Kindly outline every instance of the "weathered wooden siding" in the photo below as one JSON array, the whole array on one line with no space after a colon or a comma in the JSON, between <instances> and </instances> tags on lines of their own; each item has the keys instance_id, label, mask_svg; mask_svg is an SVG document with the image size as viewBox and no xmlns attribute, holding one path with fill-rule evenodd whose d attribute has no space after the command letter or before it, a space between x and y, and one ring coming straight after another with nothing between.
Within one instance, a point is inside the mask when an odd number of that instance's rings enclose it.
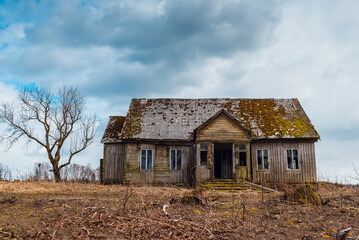
<instances>
[{"instance_id":1,"label":"weathered wooden siding","mask_svg":"<svg viewBox=\"0 0 359 240\"><path fill-rule=\"evenodd\" d=\"M232 145L232 155L230 159L233 163L228 165L233 167L232 173L232 177L236 179L240 179L251 180L250 173L250 168L251 164L250 159L250 145L247 139L246 141L234 143ZM207 145L207 165L200 165L200 156L199 158L200 153L199 148L200 150L200 141L198 141L196 145L197 152L196 155L196 161L197 165L196 170L196 179L198 182L207 181L215 178L214 171L215 173L214 156L214 144L216 143L206 141ZM246 152L246 158L247 166L239 166L239 152L242 151ZM246 149L240 151L239 146L243 144L246 144Z\"/></svg>"},{"instance_id":2,"label":"weathered wooden siding","mask_svg":"<svg viewBox=\"0 0 359 240\"><path fill-rule=\"evenodd\" d=\"M194 180L194 173L190 170L197 164L195 175L197 181L205 181L214 178L214 161L213 156L214 150L214 146L213 142L207 142L207 165L199 165L198 151L194 154L192 146L186 145L187 146L159 144L121 143L111 144L105 144L104 150L103 171L103 182L106 184L114 184L126 182L141 183L189 183ZM314 142L273 142L264 143L258 142L250 143L251 147L251 151L247 148L247 153L251 152L251 163L247 163L250 167L252 164L253 176L253 181L257 183L270 182L286 182L290 183L299 182L313 182L317 181ZM140 149L153 149L153 169L149 170L140 170ZM286 149L298 149L299 152L300 170L287 170ZM268 149L270 165L268 170L257 170L256 149ZM183 149L181 170L170 170L170 149ZM238 160L234 149L233 156L235 159L235 178L243 177L239 170ZM234 143L233 148L238 147L239 143ZM199 140L196 145L199 150Z\"/></svg>"},{"instance_id":3,"label":"weathered wooden siding","mask_svg":"<svg viewBox=\"0 0 359 240\"><path fill-rule=\"evenodd\" d=\"M125 145L121 143L116 143L118 144L105 144L104 147L103 173L103 183L106 184L117 184L122 183L123 179L124 169L124 164L123 166L124 161L124 157Z\"/></svg>"},{"instance_id":4,"label":"weathered wooden siding","mask_svg":"<svg viewBox=\"0 0 359 240\"><path fill-rule=\"evenodd\" d=\"M153 181L157 183L169 183L170 175L170 167L169 163L170 159L169 154L169 149L167 146L163 145L157 145L156 144L155 149L156 154L154 158L154 177Z\"/></svg>"},{"instance_id":5,"label":"weathered wooden siding","mask_svg":"<svg viewBox=\"0 0 359 240\"><path fill-rule=\"evenodd\" d=\"M190 171L189 167L193 158L192 150L192 146L167 145L161 144L156 145L152 144L146 144L126 143L126 152L124 172L125 178L125 182L138 183L160 184L169 183L190 183ZM140 157L141 149L153 149L153 168L150 170L140 170ZM180 149L184 152L182 152L181 170L170 170L170 149Z\"/></svg>"},{"instance_id":6,"label":"weathered wooden siding","mask_svg":"<svg viewBox=\"0 0 359 240\"><path fill-rule=\"evenodd\" d=\"M223 113L212 120L206 125L199 129L196 135L196 161L197 165L196 170L196 178L197 182L206 181L214 178L214 143L220 143L247 142L249 141L249 137L247 132L232 119ZM207 142L207 165L200 165L199 158L199 146L200 142ZM232 159L233 162L233 156Z\"/></svg>"},{"instance_id":7,"label":"weathered wooden siding","mask_svg":"<svg viewBox=\"0 0 359 240\"><path fill-rule=\"evenodd\" d=\"M211 172L212 172L210 168L209 169L207 165L198 165L196 168L196 181L199 182L207 181L207 180L211 179Z\"/></svg>"},{"instance_id":8,"label":"weathered wooden siding","mask_svg":"<svg viewBox=\"0 0 359 240\"><path fill-rule=\"evenodd\" d=\"M131 143L127 143L125 144L125 148L126 156L125 154L124 175L124 179L126 183L135 182L140 182L144 177L147 183L147 179L146 175L148 175L152 174L152 171L147 171L148 174L145 172L140 175L140 161L139 156L140 152L140 148L139 144Z\"/></svg>"},{"instance_id":9,"label":"weathered wooden siding","mask_svg":"<svg viewBox=\"0 0 359 240\"><path fill-rule=\"evenodd\" d=\"M251 148L253 172L253 182L257 183L270 182L297 183L304 182L313 182L317 181L315 154L314 142L269 142L267 143L251 143ZM300 165L299 170L287 170L287 160L286 153L287 149L298 149L299 153L299 157ZM269 170L257 170L257 161L256 150L259 149L268 149L269 153Z\"/></svg>"},{"instance_id":10,"label":"weathered wooden siding","mask_svg":"<svg viewBox=\"0 0 359 240\"><path fill-rule=\"evenodd\" d=\"M248 141L248 133L241 127L232 119L222 113L202 128L198 130L197 137L198 141L221 142L229 142Z\"/></svg>"},{"instance_id":11,"label":"weathered wooden siding","mask_svg":"<svg viewBox=\"0 0 359 240\"><path fill-rule=\"evenodd\" d=\"M184 147L172 146L174 147L167 148L167 154L166 158L168 162L168 168L170 164L169 160L170 158L170 150L173 149L177 150L180 149L182 150L181 170L170 170L170 182L173 183L184 183L184 182L188 183L190 180L190 176L189 167L192 155L191 153L192 149L192 147Z\"/></svg>"},{"instance_id":12,"label":"weathered wooden siding","mask_svg":"<svg viewBox=\"0 0 359 240\"><path fill-rule=\"evenodd\" d=\"M233 148L232 153L233 151L234 162L235 166L234 171L235 172L234 177L236 179L243 179L249 181L251 180L250 171L251 162L250 159L250 143L248 142L243 142L241 143L233 143ZM241 166L240 163L240 152L246 152L246 166ZM243 143L244 144L246 145L246 149L240 149L240 147Z\"/></svg>"},{"instance_id":13,"label":"weathered wooden siding","mask_svg":"<svg viewBox=\"0 0 359 240\"><path fill-rule=\"evenodd\" d=\"M197 162L196 169L196 181L199 182L206 181L214 178L214 144L211 142L206 142L207 144L207 164L203 165L200 164L200 150L199 152L200 146L200 142L197 142L196 147L197 150L196 155L196 164Z\"/></svg>"}]
</instances>

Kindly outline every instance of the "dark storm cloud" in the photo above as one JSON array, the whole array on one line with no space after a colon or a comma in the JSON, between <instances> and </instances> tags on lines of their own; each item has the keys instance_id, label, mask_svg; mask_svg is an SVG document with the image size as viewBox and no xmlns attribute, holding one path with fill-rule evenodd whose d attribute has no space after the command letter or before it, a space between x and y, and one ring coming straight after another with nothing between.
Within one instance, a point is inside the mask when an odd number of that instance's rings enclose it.
<instances>
[{"instance_id":1,"label":"dark storm cloud","mask_svg":"<svg viewBox=\"0 0 359 240\"><path fill-rule=\"evenodd\" d=\"M251 50L256 49L266 42L277 20L278 14L275 2L261 1L228 1L224 2L203 0L199 1L182 1L167 1L159 12L147 13L146 6L137 6L120 4L113 6L104 7L100 14L90 10L89 6L83 6L77 7L66 5L53 10L53 16L48 20L27 30L26 34L30 42L36 44L46 44L78 47L90 45L106 45L122 49L130 49L134 51L128 59L147 63L160 60L164 57L187 58L196 54L223 56L242 50ZM159 4L159 1L152 1L151 4Z\"/></svg>"},{"instance_id":2,"label":"dark storm cloud","mask_svg":"<svg viewBox=\"0 0 359 240\"><path fill-rule=\"evenodd\" d=\"M118 51L127 51L126 57L117 58L118 66L114 66L110 73L105 73L99 69L88 80L84 85L91 93L111 95L111 94L147 95L151 93L161 93L170 87L183 85L183 80L175 80L173 76L201 64L210 57L221 58L226 58L241 51L251 51L259 49L268 43L279 16L277 1L228 1L224 2L203 0L195 1L156 1L146 1L142 4L122 1L115 4L107 4L107 2L96 2L92 5L69 3L61 3L52 9L51 17L47 20L28 28L25 32L27 40L33 45L61 48L88 48L100 46L106 46ZM132 73L120 66L124 63L129 64L142 64L141 68ZM187 83L191 85L197 85L195 80ZM98 67L103 68L100 61Z\"/></svg>"}]
</instances>

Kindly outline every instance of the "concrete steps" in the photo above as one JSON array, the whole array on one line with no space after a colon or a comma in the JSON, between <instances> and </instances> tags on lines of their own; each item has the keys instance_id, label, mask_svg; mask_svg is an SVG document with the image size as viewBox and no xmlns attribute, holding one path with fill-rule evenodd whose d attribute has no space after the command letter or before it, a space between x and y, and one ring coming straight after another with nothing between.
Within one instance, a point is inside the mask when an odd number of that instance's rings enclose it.
<instances>
[{"instance_id":1,"label":"concrete steps","mask_svg":"<svg viewBox=\"0 0 359 240\"><path fill-rule=\"evenodd\" d=\"M201 188L205 190L227 191L230 192L238 192L248 190L254 190L268 192L275 192L275 190L264 187L260 185L254 184L253 183L242 180L222 179L215 179L201 184L200 187Z\"/></svg>"}]
</instances>

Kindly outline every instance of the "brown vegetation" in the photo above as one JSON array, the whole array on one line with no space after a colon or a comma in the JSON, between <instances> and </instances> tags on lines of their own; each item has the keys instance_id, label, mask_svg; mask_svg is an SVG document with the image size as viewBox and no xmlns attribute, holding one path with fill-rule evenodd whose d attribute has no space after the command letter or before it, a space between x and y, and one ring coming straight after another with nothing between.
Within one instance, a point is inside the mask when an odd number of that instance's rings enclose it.
<instances>
[{"instance_id":1,"label":"brown vegetation","mask_svg":"<svg viewBox=\"0 0 359 240\"><path fill-rule=\"evenodd\" d=\"M264 194L258 191L248 190L236 193L201 191L196 195L200 200L201 204L192 203L183 205L181 198L186 195L193 194L193 190L171 187L131 186L106 186L94 184L54 183L0 182L0 238L5 239L163 239L318 239L334 239L338 231L351 227L348 239L354 239L359 233L359 190L331 184L319 184L315 186L322 199L331 201L324 206L306 205L283 200L283 193L276 193Z\"/></svg>"}]
</instances>

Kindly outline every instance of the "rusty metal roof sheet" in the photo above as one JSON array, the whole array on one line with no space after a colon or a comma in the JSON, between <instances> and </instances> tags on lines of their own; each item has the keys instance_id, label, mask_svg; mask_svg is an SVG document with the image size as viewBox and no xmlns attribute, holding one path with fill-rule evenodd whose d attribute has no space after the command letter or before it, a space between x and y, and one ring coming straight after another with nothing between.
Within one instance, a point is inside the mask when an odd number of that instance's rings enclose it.
<instances>
[{"instance_id":1,"label":"rusty metal roof sheet","mask_svg":"<svg viewBox=\"0 0 359 240\"><path fill-rule=\"evenodd\" d=\"M108 134L113 142L129 139L188 140L195 129L217 113L223 109L237 119L244 128L249 130L252 138L253 139L302 138L310 138L319 139L319 135L304 111L297 99L231 99L227 98L207 99L165 99L133 99L126 117L122 130L115 133ZM104 136L103 141L110 142ZM107 128L105 133L111 131Z\"/></svg>"}]
</instances>

